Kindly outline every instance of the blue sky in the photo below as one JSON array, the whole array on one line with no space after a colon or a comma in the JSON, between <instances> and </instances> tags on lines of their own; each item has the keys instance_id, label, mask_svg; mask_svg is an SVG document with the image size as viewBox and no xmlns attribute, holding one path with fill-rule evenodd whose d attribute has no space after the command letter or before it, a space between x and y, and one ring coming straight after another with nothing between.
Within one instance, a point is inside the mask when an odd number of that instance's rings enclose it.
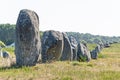
<instances>
[{"instance_id":1,"label":"blue sky","mask_svg":"<svg viewBox=\"0 0 120 80\"><path fill-rule=\"evenodd\" d=\"M114 36L120 36L120 29L119 31L120 25L120 1L118 0L1 0L0 3L0 24L5 23L7 23L16 24L17 18L20 10L23 9L28 9L33 10L39 15L40 23L40 30L44 31L47 30L67 31L70 31L84 33L89 33L97 35Z\"/></svg>"}]
</instances>

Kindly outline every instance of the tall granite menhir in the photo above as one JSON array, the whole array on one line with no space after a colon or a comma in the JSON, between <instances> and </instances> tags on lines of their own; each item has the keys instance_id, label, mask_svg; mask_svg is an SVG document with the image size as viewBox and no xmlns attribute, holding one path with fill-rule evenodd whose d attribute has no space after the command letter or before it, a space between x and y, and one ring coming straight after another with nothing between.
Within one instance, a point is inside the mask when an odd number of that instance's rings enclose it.
<instances>
[{"instance_id":1,"label":"tall granite menhir","mask_svg":"<svg viewBox=\"0 0 120 80\"><path fill-rule=\"evenodd\" d=\"M34 66L36 63L38 59L41 49L41 45L39 31L39 18L37 14L33 11L25 9L24 9L20 11L16 26L16 31L15 36L16 34L15 38L16 36L15 41L15 50L16 60L16 64L19 66Z\"/></svg>"}]
</instances>

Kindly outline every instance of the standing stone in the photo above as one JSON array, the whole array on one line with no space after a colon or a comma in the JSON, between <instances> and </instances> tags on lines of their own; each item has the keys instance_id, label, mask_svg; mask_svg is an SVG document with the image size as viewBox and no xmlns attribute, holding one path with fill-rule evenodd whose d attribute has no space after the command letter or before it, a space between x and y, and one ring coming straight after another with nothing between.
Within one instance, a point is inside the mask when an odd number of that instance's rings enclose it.
<instances>
[{"instance_id":1,"label":"standing stone","mask_svg":"<svg viewBox=\"0 0 120 80\"><path fill-rule=\"evenodd\" d=\"M57 31L49 30L50 31L46 31L43 33L42 40L42 61L43 63L48 62L55 61L56 60L60 60L61 54L62 56L64 41L63 40L63 36L61 32Z\"/></svg>"},{"instance_id":2,"label":"standing stone","mask_svg":"<svg viewBox=\"0 0 120 80\"><path fill-rule=\"evenodd\" d=\"M100 45L97 45L95 48L96 52L99 53L101 52L101 48Z\"/></svg>"},{"instance_id":3,"label":"standing stone","mask_svg":"<svg viewBox=\"0 0 120 80\"><path fill-rule=\"evenodd\" d=\"M7 51L3 51L2 53L2 57L5 58L10 58L10 56L8 52Z\"/></svg>"},{"instance_id":4,"label":"standing stone","mask_svg":"<svg viewBox=\"0 0 120 80\"><path fill-rule=\"evenodd\" d=\"M72 51L72 47L68 37L66 33L62 33L63 35L64 43L63 50L61 58L62 61L67 60L72 60L72 56L73 52Z\"/></svg>"},{"instance_id":5,"label":"standing stone","mask_svg":"<svg viewBox=\"0 0 120 80\"><path fill-rule=\"evenodd\" d=\"M73 55L72 60L77 60L77 56L78 44L76 40L73 36L69 36L69 39L72 47Z\"/></svg>"},{"instance_id":6,"label":"standing stone","mask_svg":"<svg viewBox=\"0 0 120 80\"><path fill-rule=\"evenodd\" d=\"M110 47L110 43L107 41L104 45L105 49L106 48Z\"/></svg>"},{"instance_id":7,"label":"standing stone","mask_svg":"<svg viewBox=\"0 0 120 80\"><path fill-rule=\"evenodd\" d=\"M93 59L97 59L98 57L98 53L100 53L103 48L103 45L102 44L98 44L95 48L95 49L90 52L91 54L91 58Z\"/></svg>"},{"instance_id":8,"label":"standing stone","mask_svg":"<svg viewBox=\"0 0 120 80\"><path fill-rule=\"evenodd\" d=\"M96 49L95 49L90 52L92 60L93 59L97 59L98 57L98 53Z\"/></svg>"},{"instance_id":9,"label":"standing stone","mask_svg":"<svg viewBox=\"0 0 120 80\"><path fill-rule=\"evenodd\" d=\"M10 56L8 52L6 51L2 51L2 47L0 45L0 57L5 58L9 58Z\"/></svg>"},{"instance_id":10,"label":"standing stone","mask_svg":"<svg viewBox=\"0 0 120 80\"><path fill-rule=\"evenodd\" d=\"M100 49L101 51L104 47L104 44L105 43L101 42L97 44L100 45Z\"/></svg>"},{"instance_id":11,"label":"standing stone","mask_svg":"<svg viewBox=\"0 0 120 80\"><path fill-rule=\"evenodd\" d=\"M78 46L77 59L79 61L90 61L91 59L90 51L88 50L87 46L81 43L79 43Z\"/></svg>"},{"instance_id":12,"label":"standing stone","mask_svg":"<svg viewBox=\"0 0 120 80\"><path fill-rule=\"evenodd\" d=\"M41 49L41 45L39 31L39 18L37 14L33 11L25 9L24 9L20 11L16 26L16 30L15 35L16 33L15 38L16 36L15 41L15 50L16 60L16 64L19 66L34 66L36 63L38 59Z\"/></svg>"}]
</instances>

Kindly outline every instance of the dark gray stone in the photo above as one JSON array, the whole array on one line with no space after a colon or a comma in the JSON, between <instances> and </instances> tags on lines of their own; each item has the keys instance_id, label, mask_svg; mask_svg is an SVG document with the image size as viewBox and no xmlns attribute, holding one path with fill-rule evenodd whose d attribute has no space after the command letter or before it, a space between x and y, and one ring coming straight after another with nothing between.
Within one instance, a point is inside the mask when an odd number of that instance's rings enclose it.
<instances>
[{"instance_id":1,"label":"dark gray stone","mask_svg":"<svg viewBox=\"0 0 120 80\"><path fill-rule=\"evenodd\" d=\"M72 60L72 59L73 55L72 57L73 52L72 51L72 47L68 37L66 33L62 33L63 35L64 43L63 50L61 58L62 61L67 60Z\"/></svg>"},{"instance_id":2,"label":"dark gray stone","mask_svg":"<svg viewBox=\"0 0 120 80\"><path fill-rule=\"evenodd\" d=\"M104 45L102 42L97 45L100 45L100 49L101 51L104 47Z\"/></svg>"},{"instance_id":3,"label":"dark gray stone","mask_svg":"<svg viewBox=\"0 0 120 80\"><path fill-rule=\"evenodd\" d=\"M90 51L88 50L87 45L85 45L81 43L79 43L78 46L77 59L79 61L90 61L91 59Z\"/></svg>"},{"instance_id":4,"label":"dark gray stone","mask_svg":"<svg viewBox=\"0 0 120 80\"><path fill-rule=\"evenodd\" d=\"M73 36L69 36L69 38L72 48L73 54L73 56L72 60L77 60L77 56L78 44L76 40Z\"/></svg>"},{"instance_id":5,"label":"dark gray stone","mask_svg":"<svg viewBox=\"0 0 120 80\"><path fill-rule=\"evenodd\" d=\"M91 54L91 58L93 59L97 59L98 57L98 53L100 53L104 46L102 45L104 44L98 44L95 48L95 49L90 52Z\"/></svg>"},{"instance_id":6,"label":"dark gray stone","mask_svg":"<svg viewBox=\"0 0 120 80\"><path fill-rule=\"evenodd\" d=\"M110 47L110 43L108 41L104 44L104 48L106 48Z\"/></svg>"},{"instance_id":7,"label":"dark gray stone","mask_svg":"<svg viewBox=\"0 0 120 80\"><path fill-rule=\"evenodd\" d=\"M39 19L37 14L33 11L25 9L24 9L20 11L18 19L16 24L15 41L15 50L16 60L16 64L19 66L34 66L37 62L39 55L41 51L41 45L39 31Z\"/></svg>"},{"instance_id":8,"label":"dark gray stone","mask_svg":"<svg viewBox=\"0 0 120 80\"><path fill-rule=\"evenodd\" d=\"M42 61L43 63L48 62L59 60L60 60L61 54L62 56L64 41L63 40L63 36L61 32L52 30L48 30L50 31L46 31L43 33L42 40Z\"/></svg>"},{"instance_id":9,"label":"dark gray stone","mask_svg":"<svg viewBox=\"0 0 120 80\"><path fill-rule=\"evenodd\" d=\"M13 43L11 44L5 47L15 47L15 43Z\"/></svg>"},{"instance_id":10,"label":"dark gray stone","mask_svg":"<svg viewBox=\"0 0 120 80\"><path fill-rule=\"evenodd\" d=\"M10 56L8 52L4 51L2 53L2 57L5 58L10 58Z\"/></svg>"},{"instance_id":11,"label":"dark gray stone","mask_svg":"<svg viewBox=\"0 0 120 80\"><path fill-rule=\"evenodd\" d=\"M97 45L95 48L96 52L99 53L101 52L101 48L100 45Z\"/></svg>"},{"instance_id":12,"label":"dark gray stone","mask_svg":"<svg viewBox=\"0 0 120 80\"><path fill-rule=\"evenodd\" d=\"M95 49L90 52L92 60L93 59L97 59L98 57L98 53L96 49Z\"/></svg>"},{"instance_id":13,"label":"dark gray stone","mask_svg":"<svg viewBox=\"0 0 120 80\"><path fill-rule=\"evenodd\" d=\"M5 58L10 58L10 56L8 52L6 51L2 51L2 48L0 51L0 57Z\"/></svg>"}]
</instances>

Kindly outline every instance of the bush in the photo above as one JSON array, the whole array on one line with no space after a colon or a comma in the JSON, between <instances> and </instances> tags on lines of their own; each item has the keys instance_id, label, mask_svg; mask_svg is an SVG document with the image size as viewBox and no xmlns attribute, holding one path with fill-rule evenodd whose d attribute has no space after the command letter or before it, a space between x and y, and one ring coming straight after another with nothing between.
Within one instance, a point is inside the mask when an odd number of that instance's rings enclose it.
<instances>
[{"instance_id":1,"label":"bush","mask_svg":"<svg viewBox=\"0 0 120 80\"><path fill-rule=\"evenodd\" d=\"M1 41L0 40L0 45L1 47L5 47L6 45Z\"/></svg>"},{"instance_id":2,"label":"bush","mask_svg":"<svg viewBox=\"0 0 120 80\"><path fill-rule=\"evenodd\" d=\"M82 62L86 62L87 60L86 56L80 56L80 59L77 61Z\"/></svg>"}]
</instances>

